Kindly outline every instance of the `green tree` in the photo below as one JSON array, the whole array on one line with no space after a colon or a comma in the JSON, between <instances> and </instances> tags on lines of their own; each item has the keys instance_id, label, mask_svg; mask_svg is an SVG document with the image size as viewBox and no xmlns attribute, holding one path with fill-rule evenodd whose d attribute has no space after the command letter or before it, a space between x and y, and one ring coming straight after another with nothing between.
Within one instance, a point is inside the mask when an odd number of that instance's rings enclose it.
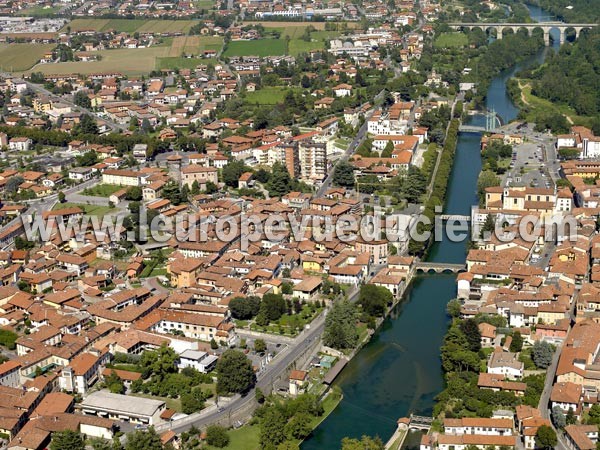
<instances>
[{"instance_id":1,"label":"green tree","mask_svg":"<svg viewBox=\"0 0 600 450\"><path fill-rule=\"evenodd\" d=\"M536 448L551 449L555 447L558 442L557 438L556 433L551 427L546 425L543 425L538 428L535 437Z\"/></svg>"},{"instance_id":2,"label":"green tree","mask_svg":"<svg viewBox=\"0 0 600 450\"><path fill-rule=\"evenodd\" d=\"M272 173L266 185L270 195L276 197L280 197L292 191L293 187L293 181L285 165L279 162L273 163Z\"/></svg>"},{"instance_id":3,"label":"green tree","mask_svg":"<svg viewBox=\"0 0 600 450\"><path fill-rule=\"evenodd\" d=\"M356 326L356 313L353 305L349 302L345 300L344 301L335 303L325 319L325 326L323 336L323 341L324 345L340 350L354 348L358 342L358 334Z\"/></svg>"},{"instance_id":4,"label":"green tree","mask_svg":"<svg viewBox=\"0 0 600 450\"><path fill-rule=\"evenodd\" d=\"M212 338L210 342L211 349L214 350L218 349L219 345L218 344L214 338Z\"/></svg>"},{"instance_id":5,"label":"green tree","mask_svg":"<svg viewBox=\"0 0 600 450\"><path fill-rule=\"evenodd\" d=\"M588 418L587 423L589 424L600 425L600 404L595 404L594 403L588 412Z\"/></svg>"},{"instance_id":6,"label":"green tree","mask_svg":"<svg viewBox=\"0 0 600 450\"><path fill-rule=\"evenodd\" d=\"M99 133L98 127L94 118L88 114L83 114L80 119L80 121L74 128L74 133L85 134L91 134L95 135Z\"/></svg>"},{"instance_id":7,"label":"green tree","mask_svg":"<svg viewBox=\"0 0 600 450\"><path fill-rule=\"evenodd\" d=\"M64 203L66 198L66 196L63 191L59 191L58 194L58 199L59 203Z\"/></svg>"},{"instance_id":8,"label":"green tree","mask_svg":"<svg viewBox=\"0 0 600 450\"><path fill-rule=\"evenodd\" d=\"M254 350L258 353L263 353L267 350L267 346L265 341L262 339L256 339L254 343Z\"/></svg>"},{"instance_id":9,"label":"green tree","mask_svg":"<svg viewBox=\"0 0 600 450\"><path fill-rule=\"evenodd\" d=\"M390 291L383 287L370 284L365 284L361 286L359 296L358 302L362 307L364 312L369 315L375 317L380 317L384 315L386 311L387 305L392 303L393 297Z\"/></svg>"},{"instance_id":10,"label":"green tree","mask_svg":"<svg viewBox=\"0 0 600 450\"><path fill-rule=\"evenodd\" d=\"M131 433L127 434L127 442L125 446L125 450L162 450L163 446L160 437L152 426L145 430L137 430Z\"/></svg>"},{"instance_id":11,"label":"green tree","mask_svg":"<svg viewBox=\"0 0 600 450\"><path fill-rule=\"evenodd\" d=\"M312 429L311 422L312 422L312 418L309 414L304 412L300 412L292 417L287 424L285 428L285 432L289 439L304 439L311 433Z\"/></svg>"},{"instance_id":12,"label":"green tree","mask_svg":"<svg viewBox=\"0 0 600 450\"><path fill-rule=\"evenodd\" d=\"M217 392L225 394L228 393L241 393L246 392L254 386L256 379L252 364L245 354L237 350L229 349L222 354L217 363L216 369L218 373L217 386Z\"/></svg>"},{"instance_id":13,"label":"green tree","mask_svg":"<svg viewBox=\"0 0 600 450\"><path fill-rule=\"evenodd\" d=\"M217 425L210 425L206 430L206 440L207 444L215 447L220 448L226 447L229 443L230 439L226 429L224 427Z\"/></svg>"},{"instance_id":14,"label":"green tree","mask_svg":"<svg viewBox=\"0 0 600 450\"><path fill-rule=\"evenodd\" d=\"M236 297L231 300L229 304L229 308L233 317L237 319L244 320L248 320L254 317L259 312L260 306L260 298L253 296L247 297Z\"/></svg>"},{"instance_id":15,"label":"green tree","mask_svg":"<svg viewBox=\"0 0 600 450\"><path fill-rule=\"evenodd\" d=\"M390 139L386 145L384 149L381 154L381 157L384 158L388 158L392 157L392 154L394 150L394 145L392 141Z\"/></svg>"},{"instance_id":16,"label":"green tree","mask_svg":"<svg viewBox=\"0 0 600 450\"><path fill-rule=\"evenodd\" d=\"M205 405L204 401L205 397L204 393L202 392L200 388L195 388L189 392L185 392L181 394L180 398L182 411L185 414L191 414L199 411L203 409Z\"/></svg>"},{"instance_id":17,"label":"green tree","mask_svg":"<svg viewBox=\"0 0 600 450\"><path fill-rule=\"evenodd\" d=\"M143 194L142 192L142 188L138 186L133 186L129 188L128 188L125 195L126 200L131 201L141 201L142 199Z\"/></svg>"},{"instance_id":18,"label":"green tree","mask_svg":"<svg viewBox=\"0 0 600 450\"><path fill-rule=\"evenodd\" d=\"M52 440L50 446L50 450L85 450L85 443L83 438L78 432L71 430L66 430L52 433Z\"/></svg>"},{"instance_id":19,"label":"green tree","mask_svg":"<svg viewBox=\"0 0 600 450\"><path fill-rule=\"evenodd\" d=\"M493 171L485 170L480 173L477 183L477 190L480 202L483 202L485 198L485 190L489 187L494 187L500 185L500 180Z\"/></svg>"},{"instance_id":20,"label":"green tree","mask_svg":"<svg viewBox=\"0 0 600 450\"><path fill-rule=\"evenodd\" d=\"M347 188L352 188L355 184L354 170L353 166L349 163L345 161L341 161L335 166L333 178L333 183L336 185Z\"/></svg>"},{"instance_id":21,"label":"green tree","mask_svg":"<svg viewBox=\"0 0 600 450\"><path fill-rule=\"evenodd\" d=\"M374 438L367 436L363 436L360 440L356 439L346 438L342 439L341 444L341 450L382 450L385 448L384 444L378 436Z\"/></svg>"},{"instance_id":22,"label":"green tree","mask_svg":"<svg viewBox=\"0 0 600 450\"><path fill-rule=\"evenodd\" d=\"M149 351L143 351L139 364L143 371L142 376L146 378L151 375L159 380L161 380L165 378L167 374L177 372L176 362L178 359L177 353L164 342L157 350Z\"/></svg>"},{"instance_id":23,"label":"green tree","mask_svg":"<svg viewBox=\"0 0 600 450\"><path fill-rule=\"evenodd\" d=\"M481 334L477 322L473 319L466 319L460 323L460 328L464 335L467 341L469 349L474 352L478 352L481 348Z\"/></svg>"},{"instance_id":24,"label":"green tree","mask_svg":"<svg viewBox=\"0 0 600 450\"><path fill-rule=\"evenodd\" d=\"M552 361L554 350L551 344L545 341L536 341L532 349L532 359L537 368L544 369L549 367Z\"/></svg>"},{"instance_id":25,"label":"green tree","mask_svg":"<svg viewBox=\"0 0 600 450\"><path fill-rule=\"evenodd\" d=\"M94 450L112 450L112 443L111 441L100 438L90 438L89 442L91 446Z\"/></svg>"},{"instance_id":26,"label":"green tree","mask_svg":"<svg viewBox=\"0 0 600 450\"><path fill-rule=\"evenodd\" d=\"M286 417L285 417L280 408L274 407L270 407L266 412L260 423L260 433L259 437L260 443L262 449L272 449L286 440L285 428L287 423Z\"/></svg>"},{"instance_id":27,"label":"green tree","mask_svg":"<svg viewBox=\"0 0 600 450\"><path fill-rule=\"evenodd\" d=\"M228 186L235 188L237 188L239 179L242 173L246 172L248 168L240 161L232 161L223 167L222 172L222 178L224 183Z\"/></svg>"},{"instance_id":28,"label":"green tree","mask_svg":"<svg viewBox=\"0 0 600 450\"><path fill-rule=\"evenodd\" d=\"M511 342L509 350L516 353L521 351L523 346L523 339L521 334L519 331L515 331L512 335L512 342Z\"/></svg>"},{"instance_id":29,"label":"green tree","mask_svg":"<svg viewBox=\"0 0 600 450\"><path fill-rule=\"evenodd\" d=\"M120 394L125 394L125 386L123 382L119 376L113 371L111 371L111 374L105 378L105 384L111 393Z\"/></svg>"},{"instance_id":30,"label":"green tree","mask_svg":"<svg viewBox=\"0 0 600 450\"><path fill-rule=\"evenodd\" d=\"M486 233L492 233L495 229L495 217L491 214L487 214L484 224L482 226L480 233L480 238L482 238L483 239L486 235Z\"/></svg>"},{"instance_id":31,"label":"green tree","mask_svg":"<svg viewBox=\"0 0 600 450\"><path fill-rule=\"evenodd\" d=\"M561 429L565 427L567 423L565 415L561 408L558 406L556 406L552 408L551 415L552 421L556 427Z\"/></svg>"},{"instance_id":32,"label":"green tree","mask_svg":"<svg viewBox=\"0 0 600 450\"><path fill-rule=\"evenodd\" d=\"M447 312L450 317L455 318L459 317L462 305L460 300L458 299L453 299L448 302L446 309Z\"/></svg>"},{"instance_id":33,"label":"green tree","mask_svg":"<svg viewBox=\"0 0 600 450\"><path fill-rule=\"evenodd\" d=\"M421 196L425 193L427 186L427 181L425 177L419 169L415 167L411 166L408 171L405 183L403 183L402 188L402 193L403 195L409 203L418 203Z\"/></svg>"}]
</instances>

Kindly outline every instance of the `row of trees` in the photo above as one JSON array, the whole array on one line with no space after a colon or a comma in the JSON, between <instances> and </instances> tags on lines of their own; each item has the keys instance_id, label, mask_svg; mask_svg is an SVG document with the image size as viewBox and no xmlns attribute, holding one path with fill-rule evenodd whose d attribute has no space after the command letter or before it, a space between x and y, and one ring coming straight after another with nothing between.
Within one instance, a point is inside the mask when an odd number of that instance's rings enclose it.
<instances>
[{"instance_id":1,"label":"row of trees","mask_svg":"<svg viewBox=\"0 0 600 450\"><path fill-rule=\"evenodd\" d=\"M458 138L459 120L452 119L449 125L447 135L441 152L439 165L433 184L431 195L426 203L423 213L429 220L431 224L418 223L417 228L418 232L423 233L426 231L431 231L433 226L436 206L443 206L445 199L448 182L452 169ZM409 243L409 253L413 255L423 255L430 244L431 240L424 242L418 241L411 239Z\"/></svg>"}]
</instances>

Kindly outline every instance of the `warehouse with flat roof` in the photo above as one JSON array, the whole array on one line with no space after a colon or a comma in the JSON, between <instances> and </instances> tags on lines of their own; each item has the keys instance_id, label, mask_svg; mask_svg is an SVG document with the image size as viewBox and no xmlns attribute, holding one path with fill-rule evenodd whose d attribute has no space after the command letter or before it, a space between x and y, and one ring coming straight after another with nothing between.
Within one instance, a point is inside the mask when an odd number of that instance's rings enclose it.
<instances>
[{"instance_id":1,"label":"warehouse with flat roof","mask_svg":"<svg viewBox=\"0 0 600 450\"><path fill-rule=\"evenodd\" d=\"M77 406L84 415L93 415L114 420L139 424L152 425L161 421L160 414L166 409L166 405L164 401L111 393L107 391L97 391L89 395Z\"/></svg>"}]
</instances>

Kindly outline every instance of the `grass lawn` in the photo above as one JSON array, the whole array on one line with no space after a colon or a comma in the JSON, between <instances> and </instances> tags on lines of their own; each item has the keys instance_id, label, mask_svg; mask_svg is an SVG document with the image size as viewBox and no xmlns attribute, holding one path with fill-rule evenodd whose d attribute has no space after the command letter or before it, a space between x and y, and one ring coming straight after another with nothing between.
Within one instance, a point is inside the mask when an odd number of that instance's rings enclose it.
<instances>
[{"instance_id":1,"label":"grass lawn","mask_svg":"<svg viewBox=\"0 0 600 450\"><path fill-rule=\"evenodd\" d=\"M235 430L230 430L228 434L230 438L230 443L223 450L257 450L260 448L259 437L260 429L258 425L247 425ZM209 450L217 450L217 447L206 446L205 448Z\"/></svg>"},{"instance_id":2,"label":"grass lawn","mask_svg":"<svg viewBox=\"0 0 600 450\"><path fill-rule=\"evenodd\" d=\"M97 53L102 56L102 61L78 62L68 62L52 64L38 64L31 70L35 72L39 71L46 74L70 74L74 73L85 74L103 72L118 72L127 75L137 75L146 74L156 68L157 64L157 59L168 55L170 47L149 47L151 48L123 49L102 50Z\"/></svg>"},{"instance_id":3,"label":"grass lawn","mask_svg":"<svg viewBox=\"0 0 600 450\"><path fill-rule=\"evenodd\" d=\"M113 185L103 184L99 184L90 188L87 188L82 191L83 195L103 197L107 197L120 190L124 187Z\"/></svg>"},{"instance_id":4,"label":"grass lawn","mask_svg":"<svg viewBox=\"0 0 600 450\"><path fill-rule=\"evenodd\" d=\"M293 56L296 56L301 53L306 53L315 50L321 50L325 48L324 41L320 40L312 40L308 42L301 39L290 39L289 44L288 53Z\"/></svg>"},{"instance_id":5,"label":"grass lawn","mask_svg":"<svg viewBox=\"0 0 600 450\"><path fill-rule=\"evenodd\" d=\"M52 17L63 8L59 6L54 7L34 6L36 7L29 8L19 11L18 15L22 16L45 17Z\"/></svg>"},{"instance_id":6,"label":"grass lawn","mask_svg":"<svg viewBox=\"0 0 600 450\"><path fill-rule=\"evenodd\" d=\"M209 10L214 9L216 3L212 0L199 0L195 2L196 7L200 9L204 9Z\"/></svg>"},{"instance_id":7,"label":"grass lawn","mask_svg":"<svg viewBox=\"0 0 600 450\"><path fill-rule=\"evenodd\" d=\"M265 87L265 88L251 92L247 92L245 98L245 102L249 104L272 105L278 104L284 102L285 96L289 89L284 88L280 87Z\"/></svg>"},{"instance_id":8,"label":"grass lawn","mask_svg":"<svg viewBox=\"0 0 600 450\"><path fill-rule=\"evenodd\" d=\"M163 397L153 396L149 394L139 393L131 394L131 396L146 398L165 401L167 407L181 413L181 403L179 399L175 399L168 397Z\"/></svg>"},{"instance_id":9,"label":"grass lawn","mask_svg":"<svg viewBox=\"0 0 600 450\"><path fill-rule=\"evenodd\" d=\"M23 71L29 69L37 63L45 53L54 49L57 46L53 44L32 44L28 43L22 44L0 44L0 69L4 71L10 71L14 72Z\"/></svg>"},{"instance_id":10,"label":"grass lawn","mask_svg":"<svg viewBox=\"0 0 600 450\"><path fill-rule=\"evenodd\" d=\"M114 211L114 209L107 206L102 206L82 204L72 203L66 202L68 203L58 203L54 206L53 210L75 207L78 207L84 210L85 214L90 215L102 216Z\"/></svg>"},{"instance_id":11,"label":"grass lawn","mask_svg":"<svg viewBox=\"0 0 600 450\"><path fill-rule=\"evenodd\" d=\"M227 48L223 54L224 57L241 56L266 56L283 55L287 53L286 45L286 41L282 39L258 39L260 40L244 41L233 41L228 44Z\"/></svg>"},{"instance_id":12,"label":"grass lawn","mask_svg":"<svg viewBox=\"0 0 600 450\"><path fill-rule=\"evenodd\" d=\"M162 276L167 276L167 272L166 268L162 267L164 268L155 268L151 271L150 275L151 277Z\"/></svg>"},{"instance_id":13,"label":"grass lawn","mask_svg":"<svg viewBox=\"0 0 600 450\"><path fill-rule=\"evenodd\" d=\"M461 32L446 32L441 34L435 39L434 46L437 48L452 48L463 47L468 44L468 40L467 35Z\"/></svg>"}]
</instances>

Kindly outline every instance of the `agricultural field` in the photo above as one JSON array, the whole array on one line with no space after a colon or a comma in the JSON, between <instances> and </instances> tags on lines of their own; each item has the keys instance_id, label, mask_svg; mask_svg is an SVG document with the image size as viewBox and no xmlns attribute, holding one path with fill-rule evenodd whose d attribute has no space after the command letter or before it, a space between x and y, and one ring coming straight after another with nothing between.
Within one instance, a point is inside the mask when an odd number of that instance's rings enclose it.
<instances>
[{"instance_id":1,"label":"agricultural field","mask_svg":"<svg viewBox=\"0 0 600 450\"><path fill-rule=\"evenodd\" d=\"M53 44L0 44L0 69L6 71L11 71L16 72L28 70L37 63L46 52L53 50L56 46Z\"/></svg>"},{"instance_id":2,"label":"agricultural field","mask_svg":"<svg viewBox=\"0 0 600 450\"><path fill-rule=\"evenodd\" d=\"M220 51L223 45L223 39L217 36L213 37L211 36L180 36L173 38L169 54L170 57L179 57L184 54L189 55L201 55L206 50L211 50Z\"/></svg>"},{"instance_id":3,"label":"agricultural field","mask_svg":"<svg viewBox=\"0 0 600 450\"><path fill-rule=\"evenodd\" d=\"M223 54L224 57L241 56L258 56L262 57L266 56L283 55L287 54L286 41L282 39L258 39L260 40L246 41L233 41L228 44L227 48Z\"/></svg>"},{"instance_id":4,"label":"agricultural field","mask_svg":"<svg viewBox=\"0 0 600 450\"><path fill-rule=\"evenodd\" d=\"M114 30L118 32L126 32L131 33L136 32L151 32L155 33L172 32L178 32L187 33L191 26L198 22L191 20L164 20L128 19L75 19L63 28L63 31L69 27L72 32L89 30L100 31Z\"/></svg>"},{"instance_id":5,"label":"agricultural field","mask_svg":"<svg viewBox=\"0 0 600 450\"><path fill-rule=\"evenodd\" d=\"M468 39L467 35L461 32L446 32L441 34L435 39L434 46L437 48L452 48L463 47L468 44Z\"/></svg>"},{"instance_id":6,"label":"agricultural field","mask_svg":"<svg viewBox=\"0 0 600 450\"><path fill-rule=\"evenodd\" d=\"M127 75L139 75L148 73L155 69L157 64L157 58L163 58L168 56L170 47L156 47L147 48L103 50L98 52L102 59L100 61L80 62L69 62L50 64L40 64L35 66L31 71L36 72L41 72L45 74L84 74L104 72L118 72ZM0 51L0 58L3 56Z\"/></svg>"}]
</instances>

